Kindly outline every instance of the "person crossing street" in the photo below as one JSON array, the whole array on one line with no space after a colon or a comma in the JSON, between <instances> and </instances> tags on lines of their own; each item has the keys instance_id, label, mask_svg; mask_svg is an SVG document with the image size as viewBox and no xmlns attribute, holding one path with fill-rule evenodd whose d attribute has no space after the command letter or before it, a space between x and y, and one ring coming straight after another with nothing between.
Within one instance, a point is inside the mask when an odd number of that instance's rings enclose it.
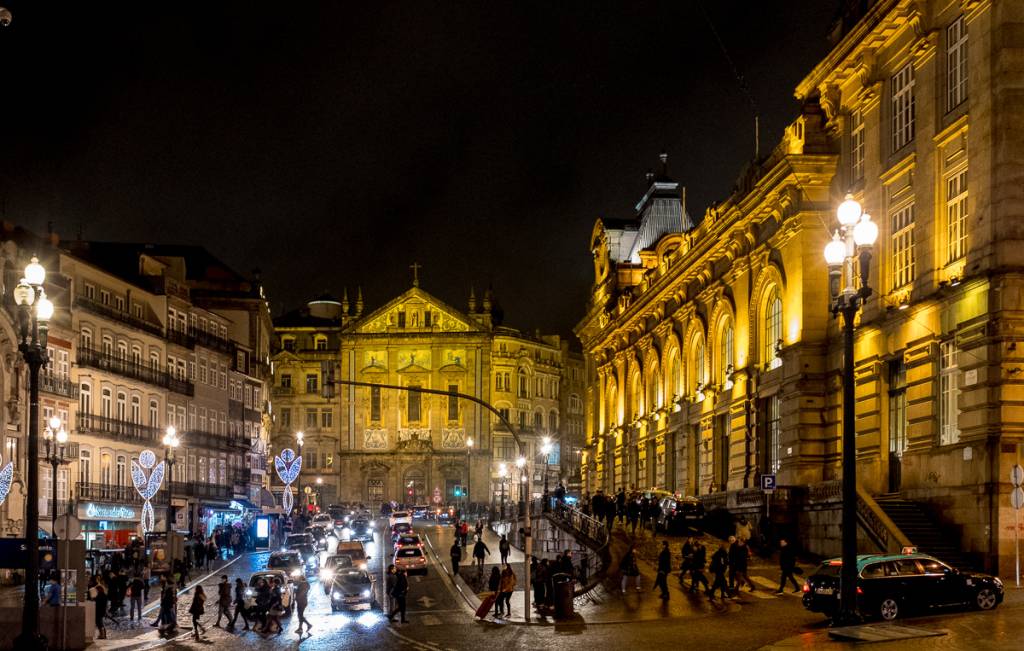
<instances>
[{"instance_id":1,"label":"person crossing street","mask_svg":"<svg viewBox=\"0 0 1024 651\"><path fill-rule=\"evenodd\" d=\"M663 541L663 546L658 558L657 576L654 587L661 590L661 598L667 601L670 597L670 595L667 583L667 578L672 569L671 562L671 554L668 541Z\"/></svg>"},{"instance_id":2,"label":"person crossing street","mask_svg":"<svg viewBox=\"0 0 1024 651\"><path fill-rule=\"evenodd\" d=\"M794 575L796 568L796 553L792 546L788 544L788 540L782 539L780 542L779 560L781 573L779 587L775 594L782 594L786 585L787 579L792 582L794 593L798 593L802 590Z\"/></svg>"},{"instance_id":3,"label":"person crossing street","mask_svg":"<svg viewBox=\"0 0 1024 651\"><path fill-rule=\"evenodd\" d=\"M390 575L394 574L394 579L389 588L389 596L393 599L393 604L388 616L388 620L391 624L395 622L394 618L396 614L401 614L401 623L408 623L406 616L406 601L409 585L407 574L404 569L399 570L392 564L388 569L390 580Z\"/></svg>"},{"instance_id":4,"label":"person crossing street","mask_svg":"<svg viewBox=\"0 0 1024 651\"><path fill-rule=\"evenodd\" d=\"M450 554L453 578L454 577L458 576L459 570L459 566L462 556L462 548L457 539L452 545L450 549Z\"/></svg>"},{"instance_id":5,"label":"person crossing street","mask_svg":"<svg viewBox=\"0 0 1024 651\"><path fill-rule=\"evenodd\" d=\"M217 603L218 611L217 619L213 626L220 627L222 616L229 625L231 622L231 614L230 610L231 600L231 588L227 575L222 575L220 583L218 585L218 599Z\"/></svg>"}]
</instances>

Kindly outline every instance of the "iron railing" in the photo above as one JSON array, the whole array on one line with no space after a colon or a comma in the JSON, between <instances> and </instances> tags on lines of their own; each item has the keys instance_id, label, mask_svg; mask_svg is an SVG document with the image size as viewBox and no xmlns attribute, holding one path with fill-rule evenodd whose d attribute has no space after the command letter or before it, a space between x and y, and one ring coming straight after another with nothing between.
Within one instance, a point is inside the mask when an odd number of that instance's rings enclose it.
<instances>
[{"instance_id":1,"label":"iron railing","mask_svg":"<svg viewBox=\"0 0 1024 651\"><path fill-rule=\"evenodd\" d=\"M78 296L75 301L75 305L82 308L105 317L131 326L159 336L163 336L163 329L161 325L133 315L84 296Z\"/></svg>"},{"instance_id":2,"label":"iron railing","mask_svg":"<svg viewBox=\"0 0 1024 651\"><path fill-rule=\"evenodd\" d=\"M169 389L174 392L190 396L194 396L194 386L192 382L174 376L167 372L136 361L89 347L84 342L79 345L77 353L77 362L79 366L93 368L114 373L126 377Z\"/></svg>"},{"instance_id":3,"label":"iron railing","mask_svg":"<svg viewBox=\"0 0 1024 651\"><path fill-rule=\"evenodd\" d=\"M79 394L78 385L66 376L60 376L48 371L40 372L39 379L39 387L41 391L66 397L77 401Z\"/></svg>"},{"instance_id":4,"label":"iron railing","mask_svg":"<svg viewBox=\"0 0 1024 651\"><path fill-rule=\"evenodd\" d=\"M76 418L76 427L79 432L111 435L119 439L126 440L153 442L161 441L162 431L158 428L109 417L98 415L79 413Z\"/></svg>"}]
</instances>

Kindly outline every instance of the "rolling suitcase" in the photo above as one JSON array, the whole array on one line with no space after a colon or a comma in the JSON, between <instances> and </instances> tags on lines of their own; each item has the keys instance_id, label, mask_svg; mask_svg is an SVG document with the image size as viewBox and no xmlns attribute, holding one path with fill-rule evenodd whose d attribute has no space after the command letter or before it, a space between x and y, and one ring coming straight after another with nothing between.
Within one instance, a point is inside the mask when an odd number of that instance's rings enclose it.
<instances>
[{"instance_id":1,"label":"rolling suitcase","mask_svg":"<svg viewBox=\"0 0 1024 651\"><path fill-rule=\"evenodd\" d=\"M497 598L498 592L491 592L489 593L484 593L480 607L476 610L476 617L483 619L486 618L489 613L492 609Z\"/></svg>"}]
</instances>

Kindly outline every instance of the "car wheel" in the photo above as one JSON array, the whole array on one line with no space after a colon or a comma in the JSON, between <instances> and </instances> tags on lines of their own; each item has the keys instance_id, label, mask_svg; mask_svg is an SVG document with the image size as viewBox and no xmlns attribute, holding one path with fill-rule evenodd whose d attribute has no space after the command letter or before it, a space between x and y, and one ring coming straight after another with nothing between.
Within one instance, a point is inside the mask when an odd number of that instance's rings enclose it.
<instances>
[{"instance_id":1,"label":"car wheel","mask_svg":"<svg viewBox=\"0 0 1024 651\"><path fill-rule=\"evenodd\" d=\"M978 591L975 602L977 606L980 610L989 610L993 608L997 605L997 597L994 591L991 588L985 587Z\"/></svg>"},{"instance_id":2,"label":"car wheel","mask_svg":"<svg viewBox=\"0 0 1024 651\"><path fill-rule=\"evenodd\" d=\"M895 598L890 596L887 596L880 601L878 608L878 612L882 620L891 621L897 618L899 614L899 605Z\"/></svg>"}]
</instances>

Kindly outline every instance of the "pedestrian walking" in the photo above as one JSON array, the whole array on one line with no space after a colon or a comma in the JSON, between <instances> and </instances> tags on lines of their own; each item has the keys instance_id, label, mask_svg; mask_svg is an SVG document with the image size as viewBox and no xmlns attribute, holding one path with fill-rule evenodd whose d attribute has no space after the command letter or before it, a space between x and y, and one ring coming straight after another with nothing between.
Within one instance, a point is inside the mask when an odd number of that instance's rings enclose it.
<instances>
[{"instance_id":1,"label":"pedestrian walking","mask_svg":"<svg viewBox=\"0 0 1024 651\"><path fill-rule=\"evenodd\" d=\"M95 625L98 632L97 639L106 639L107 635L105 625L105 620L109 604L109 600L104 583L102 581L98 581L95 587L95 594L93 598L95 609Z\"/></svg>"},{"instance_id":2,"label":"pedestrian walking","mask_svg":"<svg viewBox=\"0 0 1024 651\"><path fill-rule=\"evenodd\" d=\"M484 563L485 557L489 555L490 551L488 547L484 543L481 537L477 535L477 537L473 552L474 562L478 569L478 573L482 575Z\"/></svg>"},{"instance_id":3,"label":"pedestrian walking","mask_svg":"<svg viewBox=\"0 0 1024 651\"><path fill-rule=\"evenodd\" d=\"M468 522L464 520L461 524L459 531L459 537L462 547L466 547L467 545L469 530L469 526Z\"/></svg>"},{"instance_id":4,"label":"pedestrian walking","mask_svg":"<svg viewBox=\"0 0 1024 651\"><path fill-rule=\"evenodd\" d=\"M189 608L189 612L192 617L192 626L194 639L199 640L201 633L205 635L206 629L200 624L200 619L205 611L205 603L206 597L201 585L196 587L192 602Z\"/></svg>"},{"instance_id":5,"label":"pedestrian walking","mask_svg":"<svg viewBox=\"0 0 1024 651\"><path fill-rule=\"evenodd\" d=\"M397 613L401 615L401 623L408 623L406 616L406 601L409 585L407 574L404 569L400 570L396 570L396 574L394 583L390 593L393 604L388 616L388 621L394 623L394 617Z\"/></svg>"},{"instance_id":6,"label":"pedestrian walking","mask_svg":"<svg viewBox=\"0 0 1024 651\"><path fill-rule=\"evenodd\" d=\"M506 566L508 557L510 554L510 545L506 535L502 535L499 544L500 563Z\"/></svg>"},{"instance_id":7,"label":"pedestrian walking","mask_svg":"<svg viewBox=\"0 0 1024 651\"><path fill-rule=\"evenodd\" d=\"M793 583L793 593L798 593L802 590L794 575L796 568L796 556L794 548L788 544L788 540L782 539L780 542L779 560L781 573L779 587L776 592L777 595L783 593L787 580Z\"/></svg>"},{"instance_id":8,"label":"pedestrian walking","mask_svg":"<svg viewBox=\"0 0 1024 651\"><path fill-rule=\"evenodd\" d=\"M511 597L517 582L516 575L507 563L505 569L501 572L499 584L499 596L496 602L496 607L498 611L504 610L505 616L511 616L511 607L510 603Z\"/></svg>"},{"instance_id":9,"label":"pedestrian walking","mask_svg":"<svg viewBox=\"0 0 1024 651\"><path fill-rule=\"evenodd\" d=\"M247 612L245 604L245 584L240 578L236 578L234 588L234 605L235 607L234 614L227 628L228 631L234 631L236 622L240 615L244 623L244 630L249 630L250 626Z\"/></svg>"},{"instance_id":10,"label":"pedestrian walking","mask_svg":"<svg viewBox=\"0 0 1024 651\"><path fill-rule=\"evenodd\" d=\"M459 566L462 556L462 548L456 539L450 549L450 554L452 570L452 576L454 577L458 576Z\"/></svg>"},{"instance_id":11,"label":"pedestrian walking","mask_svg":"<svg viewBox=\"0 0 1024 651\"><path fill-rule=\"evenodd\" d=\"M152 578L151 569L147 562L142 565L142 571L143 591L142 595L144 603L149 601L150 586Z\"/></svg>"},{"instance_id":12,"label":"pedestrian walking","mask_svg":"<svg viewBox=\"0 0 1024 651\"><path fill-rule=\"evenodd\" d=\"M534 594L534 605L539 607L545 604L545 592L549 567L547 559L537 562L534 557L534 561L531 565L531 578Z\"/></svg>"},{"instance_id":13,"label":"pedestrian walking","mask_svg":"<svg viewBox=\"0 0 1024 651\"><path fill-rule=\"evenodd\" d=\"M211 569L215 559L218 557L219 553L217 545L211 537L207 545L206 554L206 568L208 572Z\"/></svg>"},{"instance_id":14,"label":"pedestrian walking","mask_svg":"<svg viewBox=\"0 0 1024 651\"><path fill-rule=\"evenodd\" d=\"M661 599L668 600L670 595L667 583L667 577L671 571L671 554L668 541L663 541L663 546L658 558L657 576L655 583L655 589L661 589Z\"/></svg>"},{"instance_id":15,"label":"pedestrian walking","mask_svg":"<svg viewBox=\"0 0 1024 651\"><path fill-rule=\"evenodd\" d=\"M145 590L145 586L141 574L136 573L129 586L130 612L130 621L134 621L136 612L140 623L142 619L142 612L143 598Z\"/></svg>"},{"instance_id":16,"label":"pedestrian walking","mask_svg":"<svg viewBox=\"0 0 1024 651\"><path fill-rule=\"evenodd\" d=\"M728 570L728 587L731 594L735 592L736 586L735 588L736 578L735 569L730 566ZM734 553L733 549L737 544L737 538L734 536L729 536L727 540L728 545L727 549L731 560Z\"/></svg>"},{"instance_id":17,"label":"pedestrian walking","mask_svg":"<svg viewBox=\"0 0 1024 651\"><path fill-rule=\"evenodd\" d=\"M299 577L295 585L295 600L298 618L298 624L296 632L301 636L303 623L307 628L307 633L312 627L311 623L305 618L304 614L308 604L308 594L311 586L304 575Z\"/></svg>"},{"instance_id":18,"label":"pedestrian walking","mask_svg":"<svg viewBox=\"0 0 1024 651\"><path fill-rule=\"evenodd\" d=\"M231 586L227 575L222 575L220 583L218 583L218 602L217 600L218 612L217 619L214 626L220 628L222 616L230 625L231 617L230 607L232 602Z\"/></svg>"},{"instance_id":19,"label":"pedestrian walking","mask_svg":"<svg viewBox=\"0 0 1024 651\"><path fill-rule=\"evenodd\" d=\"M620 569L622 574L621 585L621 592L625 594L627 584L631 578L633 580L636 591L641 591L640 580L640 571L631 546L620 562Z\"/></svg>"},{"instance_id":20,"label":"pedestrian walking","mask_svg":"<svg viewBox=\"0 0 1024 651\"><path fill-rule=\"evenodd\" d=\"M620 487L615 497L616 513L618 516L620 524L624 523L626 511L626 496L624 487Z\"/></svg>"},{"instance_id":21,"label":"pedestrian walking","mask_svg":"<svg viewBox=\"0 0 1024 651\"><path fill-rule=\"evenodd\" d=\"M750 549L746 544L745 539L740 538L730 547L729 554L730 572L731 576L735 577L735 583L734 590L737 592L746 584L751 592L755 591L755 586L749 577L748 573L748 564L750 553Z\"/></svg>"},{"instance_id":22,"label":"pedestrian walking","mask_svg":"<svg viewBox=\"0 0 1024 651\"><path fill-rule=\"evenodd\" d=\"M705 592L710 592L707 576L703 573L706 565L706 548L699 542L694 542L692 546L692 556L689 564L689 568L691 583L689 592L694 593L697 589L699 585L703 585Z\"/></svg>"},{"instance_id":23,"label":"pedestrian walking","mask_svg":"<svg viewBox=\"0 0 1024 651\"><path fill-rule=\"evenodd\" d=\"M48 606L60 606L61 600L61 588L56 576L51 576L45 590L45 604Z\"/></svg>"},{"instance_id":24,"label":"pedestrian walking","mask_svg":"<svg viewBox=\"0 0 1024 651\"><path fill-rule=\"evenodd\" d=\"M713 582L710 589L707 594L712 601L716 590L719 591L723 599L730 594L727 587L725 575L729 565L729 554L727 542L722 542L719 548L712 556L710 565L710 569L714 576Z\"/></svg>"},{"instance_id":25,"label":"pedestrian walking","mask_svg":"<svg viewBox=\"0 0 1024 651\"><path fill-rule=\"evenodd\" d=\"M284 630L279 618L285 614L285 610L283 606L281 586L278 579L274 579L273 585L270 589L270 601L266 613L266 623L262 632L266 634L273 632L276 636Z\"/></svg>"}]
</instances>

